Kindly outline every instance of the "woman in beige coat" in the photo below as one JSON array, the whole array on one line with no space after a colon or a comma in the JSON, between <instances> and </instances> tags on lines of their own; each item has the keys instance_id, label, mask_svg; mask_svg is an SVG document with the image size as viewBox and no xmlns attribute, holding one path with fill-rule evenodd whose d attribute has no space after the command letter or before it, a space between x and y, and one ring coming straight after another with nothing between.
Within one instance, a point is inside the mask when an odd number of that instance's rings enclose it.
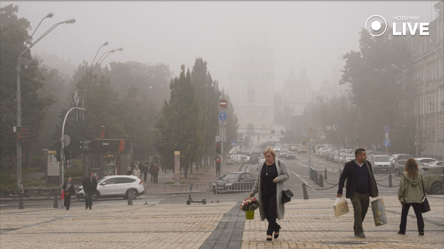
<instances>
[{"instance_id":1,"label":"woman in beige coat","mask_svg":"<svg viewBox=\"0 0 444 249\"><path fill-rule=\"evenodd\" d=\"M271 241L273 233L274 231L274 238L277 239L279 235L280 226L276 221L276 219L283 220L285 211L282 201L282 192L284 189L284 182L289 179L289 174L285 162L280 160L275 160L276 155L272 148L266 148L263 153L265 157L265 162L260 163L258 170L259 174L249 196L252 197L259 192L259 196L258 198L260 215L262 220L267 219L269 223L267 231L267 241Z\"/></svg>"},{"instance_id":2,"label":"woman in beige coat","mask_svg":"<svg viewBox=\"0 0 444 249\"><path fill-rule=\"evenodd\" d=\"M419 235L424 235L424 223L421 210L422 202L424 198L424 186L425 186L423 177L418 171L418 165L415 159L410 158L406 161L405 170L401 177L398 193L398 198L402 206L402 210L400 228L397 234L404 235L406 231L407 217L410 206L412 206L414 210L417 220L417 224Z\"/></svg>"}]
</instances>

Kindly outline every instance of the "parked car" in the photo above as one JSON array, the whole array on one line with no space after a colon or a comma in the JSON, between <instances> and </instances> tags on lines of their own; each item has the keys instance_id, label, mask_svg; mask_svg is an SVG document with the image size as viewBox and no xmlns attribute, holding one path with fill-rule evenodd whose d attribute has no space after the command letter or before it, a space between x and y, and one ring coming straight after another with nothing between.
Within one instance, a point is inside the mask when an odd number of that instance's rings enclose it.
<instances>
[{"instance_id":1,"label":"parked car","mask_svg":"<svg viewBox=\"0 0 444 249\"><path fill-rule=\"evenodd\" d=\"M219 180L213 183L212 188L214 193L218 192L241 191L251 191L252 188L255 182L256 178L253 174L246 172L229 172L231 173L226 173L226 174L219 178Z\"/></svg>"},{"instance_id":2,"label":"parked car","mask_svg":"<svg viewBox=\"0 0 444 249\"><path fill-rule=\"evenodd\" d=\"M295 159L295 154L292 152L288 152L286 155L286 159Z\"/></svg>"},{"instance_id":3,"label":"parked car","mask_svg":"<svg viewBox=\"0 0 444 249\"><path fill-rule=\"evenodd\" d=\"M367 159L372 165L373 171L375 174L380 172L387 173L388 173L393 170L393 168L390 161L388 156L386 155L371 155L367 157Z\"/></svg>"},{"instance_id":4,"label":"parked car","mask_svg":"<svg viewBox=\"0 0 444 249\"><path fill-rule=\"evenodd\" d=\"M434 161L436 162L432 162L428 164L429 167L438 166L444 166L444 161Z\"/></svg>"},{"instance_id":5,"label":"parked car","mask_svg":"<svg viewBox=\"0 0 444 249\"><path fill-rule=\"evenodd\" d=\"M418 163L418 165L424 166L428 166L429 164L437 161L436 159L432 158L422 157L424 158L414 158Z\"/></svg>"},{"instance_id":6,"label":"parked car","mask_svg":"<svg viewBox=\"0 0 444 249\"><path fill-rule=\"evenodd\" d=\"M444 177L444 166L429 166L431 167L424 168L424 170L422 173L425 183L425 188L427 192L430 192L434 194L442 194L443 192L442 186Z\"/></svg>"},{"instance_id":7,"label":"parked car","mask_svg":"<svg viewBox=\"0 0 444 249\"><path fill-rule=\"evenodd\" d=\"M235 165L239 165L243 163L248 163L250 161L250 157L245 155L238 154L236 155L227 155L225 162L225 164Z\"/></svg>"},{"instance_id":8,"label":"parked car","mask_svg":"<svg viewBox=\"0 0 444 249\"><path fill-rule=\"evenodd\" d=\"M121 197L128 198L128 194L133 198L131 199L136 199L138 195L144 194L143 181L139 178L135 176L123 175L106 176L98 181L97 190L93 193L92 197L93 201L103 197ZM80 186L76 192L76 197L80 198L85 196L83 186Z\"/></svg>"},{"instance_id":9,"label":"parked car","mask_svg":"<svg viewBox=\"0 0 444 249\"><path fill-rule=\"evenodd\" d=\"M395 165L398 160L408 160L406 159L410 158L414 156L407 154L394 154L389 157L392 165L394 167L396 167L396 165Z\"/></svg>"},{"instance_id":10,"label":"parked car","mask_svg":"<svg viewBox=\"0 0 444 249\"><path fill-rule=\"evenodd\" d=\"M342 159L342 163L344 163L344 164L355 159L355 155L353 154L344 154L343 158Z\"/></svg>"},{"instance_id":11,"label":"parked car","mask_svg":"<svg viewBox=\"0 0 444 249\"><path fill-rule=\"evenodd\" d=\"M395 164L393 171L396 177L397 175L398 177L404 172L405 166L407 159L400 159L402 160L398 160ZM418 166L420 173L423 173L425 168L428 168L428 166L424 166L423 164L419 163L418 162Z\"/></svg>"}]
</instances>

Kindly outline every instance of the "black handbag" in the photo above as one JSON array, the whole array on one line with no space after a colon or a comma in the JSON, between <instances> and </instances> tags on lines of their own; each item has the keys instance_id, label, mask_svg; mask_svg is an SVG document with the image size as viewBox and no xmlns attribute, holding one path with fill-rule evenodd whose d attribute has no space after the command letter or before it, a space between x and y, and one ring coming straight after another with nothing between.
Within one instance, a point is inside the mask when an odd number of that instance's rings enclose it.
<instances>
[{"instance_id":1,"label":"black handbag","mask_svg":"<svg viewBox=\"0 0 444 249\"><path fill-rule=\"evenodd\" d=\"M291 201L291 197L295 196L294 195L288 188L287 190L283 190L282 193L282 203L286 203Z\"/></svg>"},{"instance_id":2,"label":"black handbag","mask_svg":"<svg viewBox=\"0 0 444 249\"><path fill-rule=\"evenodd\" d=\"M421 212L424 213L425 213L431 210L429 203L426 197L425 188L423 184L424 195L424 199L421 205Z\"/></svg>"}]
</instances>

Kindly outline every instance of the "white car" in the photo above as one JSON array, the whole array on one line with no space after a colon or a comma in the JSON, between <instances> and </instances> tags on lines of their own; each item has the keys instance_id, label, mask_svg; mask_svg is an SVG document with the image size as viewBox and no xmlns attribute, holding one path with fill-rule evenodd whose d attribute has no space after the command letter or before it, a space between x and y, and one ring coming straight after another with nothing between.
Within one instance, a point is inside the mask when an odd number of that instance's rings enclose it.
<instances>
[{"instance_id":1,"label":"white car","mask_svg":"<svg viewBox=\"0 0 444 249\"><path fill-rule=\"evenodd\" d=\"M413 158L417 161L418 165L427 166L432 163L436 162L437 160L433 158L430 158L425 157L421 158Z\"/></svg>"},{"instance_id":2,"label":"white car","mask_svg":"<svg viewBox=\"0 0 444 249\"><path fill-rule=\"evenodd\" d=\"M393 168L390 161L388 156L386 155L371 155L367 157L367 160L371 162L373 170L373 174L374 172L375 174L381 172L388 173L394 170L393 169Z\"/></svg>"},{"instance_id":3,"label":"white car","mask_svg":"<svg viewBox=\"0 0 444 249\"><path fill-rule=\"evenodd\" d=\"M344 156L342 158L343 162L342 160L342 163L346 163L355 159L355 155L353 154L344 154Z\"/></svg>"},{"instance_id":4,"label":"white car","mask_svg":"<svg viewBox=\"0 0 444 249\"><path fill-rule=\"evenodd\" d=\"M135 176L123 175L115 175L111 176L106 176L98 181L97 190L93 194L91 199L96 200L100 197L123 197L126 199L129 195L134 199L139 195L145 194L144 193L143 181L139 178ZM83 186L80 186L76 193L76 197L84 197L85 193L84 194Z\"/></svg>"}]
</instances>

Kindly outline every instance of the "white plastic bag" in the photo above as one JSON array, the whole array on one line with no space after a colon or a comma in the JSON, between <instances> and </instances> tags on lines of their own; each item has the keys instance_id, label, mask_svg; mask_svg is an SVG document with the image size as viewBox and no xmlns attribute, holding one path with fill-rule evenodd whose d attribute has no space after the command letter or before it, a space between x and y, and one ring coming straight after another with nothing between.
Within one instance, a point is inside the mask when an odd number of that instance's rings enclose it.
<instances>
[{"instance_id":1,"label":"white plastic bag","mask_svg":"<svg viewBox=\"0 0 444 249\"><path fill-rule=\"evenodd\" d=\"M335 202L334 203L334 213L336 217L338 217L345 214L349 212L348 204L346 198L342 196L341 198L336 198Z\"/></svg>"},{"instance_id":2,"label":"white plastic bag","mask_svg":"<svg viewBox=\"0 0 444 249\"><path fill-rule=\"evenodd\" d=\"M373 214L374 220L376 226L380 226L388 223L383 198L380 198L376 199L371 202L371 206Z\"/></svg>"}]
</instances>

